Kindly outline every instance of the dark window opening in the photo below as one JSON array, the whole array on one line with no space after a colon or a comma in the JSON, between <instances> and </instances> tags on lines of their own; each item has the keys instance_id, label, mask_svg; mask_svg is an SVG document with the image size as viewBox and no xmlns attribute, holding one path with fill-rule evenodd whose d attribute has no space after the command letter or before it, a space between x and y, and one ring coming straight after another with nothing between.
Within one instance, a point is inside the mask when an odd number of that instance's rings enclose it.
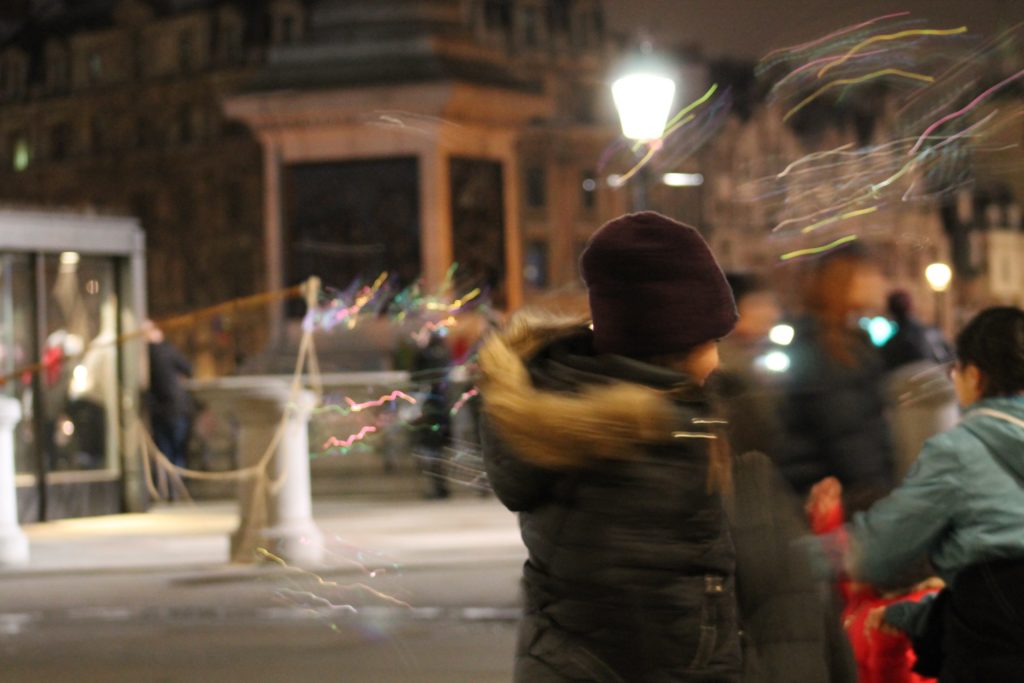
<instances>
[{"instance_id":1,"label":"dark window opening","mask_svg":"<svg viewBox=\"0 0 1024 683\"><path fill-rule=\"evenodd\" d=\"M477 287L490 294L492 303L498 307L504 306L505 258L505 235L502 167L500 162L483 159L463 158L451 158L450 165L453 257L458 266L455 276L456 288L461 294Z\"/></svg>"},{"instance_id":2,"label":"dark window opening","mask_svg":"<svg viewBox=\"0 0 1024 683\"><path fill-rule=\"evenodd\" d=\"M548 286L548 245L546 241L538 240L533 240L527 243L524 256L524 280L529 286L540 289Z\"/></svg>"},{"instance_id":3,"label":"dark window opening","mask_svg":"<svg viewBox=\"0 0 1024 683\"><path fill-rule=\"evenodd\" d=\"M486 0L485 5L485 24L488 29L507 31L512 26L512 9L510 0Z\"/></svg>"},{"instance_id":4,"label":"dark window opening","mask_svg":"<svg viewBox=\"0 0 1024 683\"><path fill-rule=\"evenodd\" d=\"M181 109L178 116L179 142L183 144L188 144L194 141L196 131L193 122L192 108L186 106Z\"/></svg>"},{"instance_id":5,"label":"dark window opening","mask_svg":"<svg viewBox=\"0 0 1024 683\"><path fill-rule=\"evenodd\" d=\"M532 8L527 8L523 10L523 41L525 46L530 47L537 47L540 42L540 16L536 9Z\"/></svg>"},{"instance_id":6,"label":"dark window opening","mask_svg":"<svg viewBox=\"0 0 1024 683\"><path fill-rule=\"evenodd\" d=\"M526 183L526 198L527 206L531 208L543 208L546 204L546 175L543 167L539 166L531 166L526 169L525 177Z\"/></svg>"},{"instance_id":7,"label":"dark window opening","mask_svg":"<svg viewBox=\"0 0 1024 683\"><path fill-rule=\"evenodd\" d=\"M294 44L297 40L297 27L295 17L291 15L284 15L280 21L280 41L284 44Z\"/></svg>"},{"instance_id":8,"label":"dark window opening","mask_svg":"<svg viewBox=\"0 0 1024 683\"><path fill-rule=\"evenodd\" d=\"M408 287L420 274L419 173L416 157L400 157L352 161L289 165L284 175L287 259L287 283L298 283L313 275L323 277L325 285L344 289L355 281L371 283L383 272L389 272L389 284ZM289 315L304 315L304 305L289 308Z\"/></svg>"},{"instance_id":9,"label":"dark window opening","mask_svg":"<svg viewBox=\"0 0 1024 683\"><path fill-rule=\"evenodd\" d=\"M178 54L180 71L187 73L192 71L194 65L193 46L193 40L191 31L183 31L179 37Z\"/></svg>"},{"instance_id":10,"label":"dark window opening","mask_svg":"<svg viewBox=\"0 0 1024 683\"><path fill-rule=\"evenodd\" d=\"M50 138L50 156L52 160L59 161L66 159L70 155L71 137L71 129L69 124L65 123L58 123L51 129Z\"/></svg>"}]
</instances>

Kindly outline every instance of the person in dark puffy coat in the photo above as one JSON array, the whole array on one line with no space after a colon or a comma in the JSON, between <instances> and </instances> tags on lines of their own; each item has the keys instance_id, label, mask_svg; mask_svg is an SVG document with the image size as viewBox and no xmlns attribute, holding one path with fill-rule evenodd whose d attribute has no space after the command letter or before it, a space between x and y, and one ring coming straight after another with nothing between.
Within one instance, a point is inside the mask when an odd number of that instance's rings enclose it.
<instances>
[{"instance_id":1,"label":"person in dark puffy coat","mask_svg":"<svg viewBox=\"0 0 1024 683\"><path fill-rule=\"evenodd\" d=\"M895 480L891 438L883 392L884 366L878 351L857 324L857 318L872 307L882 305L882 276L864 251L848 247L831 254L817 262L804 287L806 316L795 325L796 334L789 351L792 361L785 385L782 414L785 436L784 448L774 454L782 474L799 495L806 495L812 486L828 476L836 477L843 486L846 509L850 512L866 509L872 502L890 492Z\"/></svg>"},{"instance_id":2,"label":"person in dark puffy coat","mask_svg":"<svg viewBox=\"0 0 1024 683\"><path fill-rule=\"evenodd\" d=\"M492 336L480 351L485 467L496 496L518 515L529 557L524 567L525 611L519 632L514 680L521 683L587 682L614 683L734 682L740 680L741 662L734 581L735 555L723 502L731 470L721 425L712 412L702 384L717 364L716 340L729 333L736 321L735 305L722 272L698 231L647 211L613 220L594 233L580 260L590 302L593 329L583 320L515 318L503 333Z\"/></svg>"}]
</instances>

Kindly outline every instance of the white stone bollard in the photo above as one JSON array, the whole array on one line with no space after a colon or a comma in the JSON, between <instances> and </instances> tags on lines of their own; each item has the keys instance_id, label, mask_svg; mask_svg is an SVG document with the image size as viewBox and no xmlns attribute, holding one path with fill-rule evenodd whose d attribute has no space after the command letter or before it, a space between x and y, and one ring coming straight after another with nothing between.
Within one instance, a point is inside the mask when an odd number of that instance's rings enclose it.
<instances>
[{"instance_id":1,"label":"white stone bollard","mask_svg":"<svg viewBox=\"0 0 1024 683\"><path fill-rule=\"evenodd\" d=\"M239 466L246 468L258 464L267 452L282 421L285 427L263 477L244 479L239 487L239 526L230 536L231 561L249 563L267 560L258 553L258 548L263 548L286 562L307 566L319 564L324 555L323 536L312 517L308 430L310 416L315 403L315 395L307 389L292 393L290 378L274 376L240 376L188 383L192 392L220 415L233 415L239 422L238 446Z\"/></svg>"},{"instance_id":2,"label":"white stone bollard","mask_svg":"<svg viewBox=\"0 0 1024 683\"><path fill-rule=\"evenodd\" d=\"M24 564L29 560L29 546L27 537L18 525L14 455L14 430L21 418L21 409L18 401L10 397L0 396L0 566Z\"/></svg>"},{"instance_id":3,"label":"white stone bollard","mask_svg":"<svg viewBox=\"0 0 1024 683\"><path fill-rule=\"evenodd\" d=\"M251 394L239 400L237 416L240 429L238 446L241 466L246 467L256 464L270 445L281 420L285 419L284 429L267 472L269 476L261 482L251 479L244 481L240 491L240 513L239 528L231 535L231 559L236 562L252 562L258 560L257 548L263 548L288 562L306 566L318 564L323 558L323 537L312 517L308 432L309 417L315 402L313 392L299 391L294 403L289 403L288 393L283 391L275 395L270 391L259 397Z\"/></svg>"}]
</instances>

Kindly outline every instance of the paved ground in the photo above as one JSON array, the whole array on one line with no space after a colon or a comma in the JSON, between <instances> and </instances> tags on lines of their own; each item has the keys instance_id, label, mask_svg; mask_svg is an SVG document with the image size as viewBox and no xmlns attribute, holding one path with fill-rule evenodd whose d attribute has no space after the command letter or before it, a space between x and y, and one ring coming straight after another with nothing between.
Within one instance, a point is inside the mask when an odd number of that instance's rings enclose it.
<instances>
[{"instance_id":1,"label":"paved ground","mask_svg":"<svg viewBox=\"0 0 1024 683\"><path fill-rule=\"evenodd\" d=\"M488 682L509 680L518 604L518 575L523 553L513 517L492 500L462 499L442 502L327 503L315 505L315 517L327 536L328 562L311 570L224 564L228 533L234 526L233 506L225 503L159 510L146 514L75 520L29 526L33 562L25 568L0 570L0 681L97 681L247 681Z\"/></svg>"}]
</instances>

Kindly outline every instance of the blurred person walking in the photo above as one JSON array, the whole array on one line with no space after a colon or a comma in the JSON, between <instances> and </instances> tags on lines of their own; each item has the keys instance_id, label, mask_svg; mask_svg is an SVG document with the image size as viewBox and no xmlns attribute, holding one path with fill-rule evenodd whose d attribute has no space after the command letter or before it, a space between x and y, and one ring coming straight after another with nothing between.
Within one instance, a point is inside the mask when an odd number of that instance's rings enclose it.
<instances>
[{"instance_id":1,"label":"blurred person walking","mask_svg":"<svg viewBox=\"0 0 1024 683\"><path fill-rule=\"evenodd\" d=\"M792 363L785 382L782 415L786 444L775 456L783 475L799 495L805 495L816 482L833 475L843 484L846 510L862 510L889 491L894 483L892 446L883 392L884 366L880 355L858 324L860 316L882 302L882 274L865 252L851 245L817 260L803 286L805 315L795 326L795 337L790 349Z\"/></svg>"},{"instance_id":2,"label":"blurred person walking","mask_svg":"<svg viewBox=\"0 0 1024 683\"><path fill-rule=\"evenodd\" d=\"M897 331L882 347L881 352L888 370L885 385L893 437L895 474L897 481L902 480L927 439L955 426L959 418L956 396L948 372L948 364L954 359L950 346L937 328L926 325L914 316L912 299L907 291L897 290L888 296L888 309L897 327Z\"/></svg>"},{"instance_id":3,"label":"blurred person walking","mask_svg":"<svg viewBox=\"0 0 1024 683\"><path fill-rule=\"evenodd\" d=\"M769 340L769 333L782 315L778 300L766 282L753 275L730 273L726 275L736 302L739 319L732 333L719 343L721 364L710 380L729 423L727 431L733 452L737 454L734 463L734 493L727 498L732 534L736 550L736 581L740 620L744 683L855 683L856 673L853 657L840 624L840 600L828 578L818 576L806 544L797 542L811 533L807 521L800 513L801 505L766 454L777 453L784 443L777 407L780 396L781 367L773 371L765 361L767 352L785 353Z\"/></svg>"},{"instance_id":4,"label":"blurred person walking","mask_svg":"<svg viewBox=\"0 0 1024 683\"><path fill-rule=\"evenodd\" d=\"M929 440L905 480L896 490L865 512L855 515L847 529L853 542L848 566L853 578L883 586L906 582L925 555L947 585L937 599L898 603L874 612L869 625L902 631L913 640L920 674L938 676L940 683L983 683L1019 680L1024 672L1024 403L1024 311L1013 306L987 309L970 321L957 337L953 379L964 416L959 426ZM833 478L816 486L812 498L835 496L839 485Z\"/></svg>"},{"instance_id":5,"label":"blurred person walking","mask_svg":"<svg viewBox=\"0 0 1024 683\"><path fill-rule=\"evenodd\" d=\"M953 357L949 344L938 329L924 324L914 314L913 301L909 293L903 290L897 290L890 294L887 301L887 308L897 326L896 332L883 346L881 350L887 369L894 370L903 366L923 361L941 365L952 361Z\"/></svg>"},{"instance_id":6,"label":"blurred person walking","mask_svg":"<svg viewBox=\"0 0 1024 683\"><path fill-rule=\"evenodd\" d=\"M148 344L149 370L149 388L146 396L154 441L158 449L177 467L187 467L187 446L192 410L191 399L181 382L182 378L192 377L192 366L176 347L166 340L163 331L151 321L146 321L144 328Z\"/></svg>"},{"instance_id":7,"label":"blurred person walking","mask_svg":"<svg viewBox=\"0 0 1024 683\"><path fill-rule=\"evenodd\" d=\"M450 442L451 422L449 412L448 389L448 376L451 363L451 355L443 337L435 332L428 337L426 344L416 353L412 371L413 382L426 384L426 390L420 402L421 415L410 424L414 429L414 441L422 470L428 478L429 490L427 497L433 499L445 499L451 496L448 479L446 450Z\"/></svg>"},{"instance_id":8,"label":"blurred person walking","mask_svg":"<svg viewBox=\"0 0 1024 683\"><path fill-rule=\"evenodd\" d=\"M484 462L494 492L509 509L519 513L522 535L529 552L523 575L526 605L518 639L514 680L520 683L591 681L600 683L739 680L741 664L734 580L734 551L723 501L731 470L727 448L703 384L718 362L716 342L732 330L737 316L729 287L710 250L696 230L650 211L623 216L604 225L592 236L579 260L594 322L518 315L503 333L492 336L481 350Z\"/></svg>"},{"instance_id":9,"label":"blurred person walking","mask_svg":"<svg viewBox=\"0 0 1024 683\"><path fill-rule=\"evenodd\" d=\"M724 412L729 422L730 445L737 455L753 451L767 454L777 453L782 443L782 427L777 410L780 374L767 369L764 364L764 357L773 347L768 337L771 330L781 316L781 310L775 294L764 281L754 275L731 273L726 275L735 299L739 318L734 331L720 342L719 349L721 364L712 377L712 387L721 399Z\"/></svg>"}]
</instances>

